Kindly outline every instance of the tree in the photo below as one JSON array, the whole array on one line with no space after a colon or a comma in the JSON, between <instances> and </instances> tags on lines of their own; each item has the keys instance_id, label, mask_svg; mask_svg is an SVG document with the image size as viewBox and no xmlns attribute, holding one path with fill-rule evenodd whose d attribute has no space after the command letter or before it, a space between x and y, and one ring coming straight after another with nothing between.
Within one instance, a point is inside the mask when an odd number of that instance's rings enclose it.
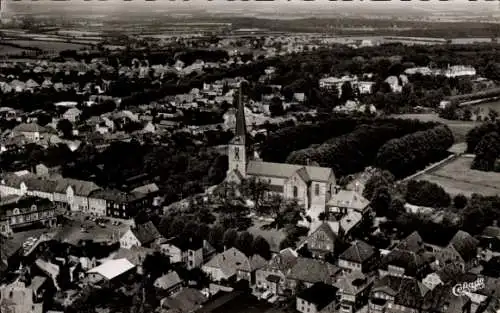
<instances>
[{"instance_id":1,"label":"tree","mask_svg":"<svg viewBox=\"0 0 500 313\"><path fill-rule=\"evenodd\" d=\"M500 156L500 135L496 132L492 132L485 135L480 141L474 150L475 156L474 160L471 166L471 168L484 171L493 171L494 169L497 158Z\"/></svg>"},{"instance_id":2,"label":"tree","mask_svg":"<svg viewBox=\"0 0 500 313\"><path fill-rule=\"evenodd\" d=\"M405 213L404 201L398 198L393 198L389 206L387 213L387 218L394 220L400 216L401 215Z\"/></svg>"},{"instance_id":3,"label":"tree","mask_svg":"<svg viewBox=\"0 0 500 313\"><path fill-rule=\"evenodd\" d=\"M148 254L145 258L143 262L143 269L145 274L150 274L153 280L158 277L167 272L171 268L170 261L169 257L159 252L156 252L152 254Z\"/></svg>"},{"instance_id":4,"label":"tree","mask_svg":"<svg viewBox=\"0 0 500 313\"><path fill-rule=\"evenodd\" d=\"M488 114L488 118L489 116L490 121L492 121L492 122L497 120L499 115L498 113L495 109L491 109L490 107Z\"/></svg>"},{"instance_id":5,"label":"tree","mask_svg":"<svg viewBox=\"0 0 500 313\"><path fill-rule=\"evenodd\" d=\"M59 273L56 279L58 287L62 290L66 290L71 287L71 283L70 266L67 264L65 264L61 266L60 267Z\"/></svg>"},{"instance_id":6,"label":"tree","mask_svg":"<svg viewBox=\"0 0 500 313\"><path fill-rule=\"evenodd\" d=\"M406 201L412 204L417 205L434 208L445 208L449 206L451 202L451 198L447 192L440 186L434 183L426 181L409 181L407 185L406 197Z\"/></svg>"},{"instance_id":7,"label":"tree","mask_svg":"<svg viewBox=\"0 0 500 313\"><path fill-rule=\"evenodd\" d=\"M363 191L363 195L366 199L370 199L373 197L375 190L381 187L388 187L393 185L395 181L394 175L392 175L389 171L385 170L377 170L367 181L364 187Z\"/></svg>"},{"instance_id":8,"label":"tree","mask_svg":"<svg viewBox=\"0 0 500 313\"><path fill-rule=\"evenodd\" d=\"M253 246L254 238L252 234L251 234L247 231L243 231L238 234L236 241L235 247L246 255L249 256L253 255Z\"/></svg>"},{"instance_id":9,"label":"tree","mask_svg":"<svg viewBox=\"0 0 500 313\"><path fill-rule=\"evenodd\" d=\"M375 192L371 200L371 205L375 211L378 217L379 216L386 216L388 211L389 206L391 202L391 196L387 187L379 187Z\"/></svg>"},{"instance_id":10,"label":"tree","mask_svg":"<svg viewBox=\"0 0 500 313\"><path fill-rule=\"evenodd\" d=\"M254 202L256 211L259 211L261 205L264 199L265 194L269 189L269 184L262 180L258 179L254 177L244 180L242 184L242 190L244 195L249 198Z\"/></svg>"},{"instance_id":11,"label":"tree","mask_svg":"<svg viewBox=\"0 0 500 313\"><path fill-rule=\"evenodd\" d=\"M269 105L269 109L272 117L278 116L282 116L285 112L283 106L281 98L275 97L273 98L272 98L270 103Z\"/></svg>"},{"instance_id":12,"label":"tree","mask_svg":"<svg viewBox=\"0 0 500 313\"><path fill-rule=\"evenodd\" d=\"M72 137L73 125L69 120L65 119L62 119L58 121L57 126L57 130L61 132L65 138L70 138Z\"/></svg>"},{"instance_id":13,"label":"tree","mask_svg":"<svg viewBox=\"0 0 500 313\"><path fill-rule=\"evenodd\" d=\"M254 254L257 254L263 257L264 259L268 260L272 257L271 256L270 246L266 239L261 236L256 236L253 242L253 250Z\"/></svg>"},{"instance_id":14,"label":"tree","mask_svg":"<svg viewBox=\"0 0 500 313\"><path fill-rule=\"evenodd\" d=\"M468 202L467 196L466 198L463 194L459 194L455 196L453 200L454 207L458 209L462 209L466 207Z\"/></svg>"},{"instance_id":15,"label":"tree","mask_svg":"<svg viewBox=\"0 0 500 313\"><path fill-rule=\"evenodd\" d=\"M223 249L223 245L220 244L223 243L224 235L225 235L224 230L221 225L217 225L212 226L208 233L208 237L207 240L215 249L219 251Z\"/></svg>"},{"instance_id":16,"label":"tree","mask_svg":"<svg viewBox=\"0 0 500 313\"><path fill-rule=\"evenodd\" d=\"M238 239L238 233L236 229L232 228L226 230L223 236L223 240L224 248L227 249L232 248L230 247L235 247L237 239Z\"/></svg>"},{"instance_id":17,"label":"tree","mask_svg":"<svg viewBox=\"0 0 500 313\"><path fill-rule=\"evenodd\" d=\"M41 126L45 126L51 122L52 122L52 117L49 115L45 113L42 113L37 116L37 123Z\"/></svg>"},{"instance_id":18,"label":"tree","mask_svg":"<svg viewBox=\"0 0 500 313\"><path fill-rule=\"evenodd\" d=\"M344 101L350 100L354 99L355 93L354 95L354 91L350 82L344 82L341 87L341 99Z\"/></svg>"}]
</instances>

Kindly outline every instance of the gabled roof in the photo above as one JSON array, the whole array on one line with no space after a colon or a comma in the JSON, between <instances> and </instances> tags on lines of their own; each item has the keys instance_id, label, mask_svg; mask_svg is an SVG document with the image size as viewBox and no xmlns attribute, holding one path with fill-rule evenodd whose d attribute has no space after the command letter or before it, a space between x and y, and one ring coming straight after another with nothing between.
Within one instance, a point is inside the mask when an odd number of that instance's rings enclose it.
<instances>
[{"instance_id":1,"label":"gabled roof","mask_svg":"<svg viewBox=\"0 0 500 313\"><path fill-rule=\"evenodd\" d=\"M277 269L285 273L295 265L297 261L297 255L293 253L290 249L284 249L286 250L282 250L279 254L274 255L269 262L265 269L269 270L272 269Z\"/></svg>"},{"instance_id":2,"label":"gabled roof","mask_svg":"<svg viewBox=\"0 0 500 313\"><path fill-rule=\"evenodd\" d=\"M371 203L360 194L355 191L351 190L340 190L338 193L334 194L328 202L328 206L348 208L354 209L358 211L362 211Z\"/></svg>"},{"instance_id":3,"label":"gabled roof","mask_svg":"<svg viewBox=\"0 0 500 313\"><path fill-rule=\"evenodd\" d=\"M472 237L469 233L459 230L451 240L448 246L452 246L462 258L465 262L469 261L473 259L477 256L477 252L478 240Z\"/></svg>"},{"instance_id":4,"label":"gabled roof","mask_svg":"<svg viewBox=\"0 0 500 313\"><path fill-rule=\"evenodd\" d=\"M331 303L336 300L338 288L334 287L335 286L325 284L320 282L321 283L316 283L311 287L306 289L297 295L297 297L315 305L318 312Z\"/></svg>"},{"instance_id":5,"label":"gabled roof","mask_svg":"<svg viewBox=\"0 0 500 313\"><path fill-rule=\"evenodd\" d=\"M15 132L45 132L46 130L45 128L41 126L36 123L23 123L18 125L12 130Z\"/></svg>"},{"instance_id":6,"label":"gabled roof","mask_svg":"<svg viewBox=\"0 0 500 313\"><path fill-rule=\"evenodd\" d=\"M158 230L150 220L149 222L142 224L137 225L136 227L131 229L133 233L142 245L145 245L150 243L162 237Z\"/></svg>"},{"instance_id":7,"label":"gabled roof","mask_svg":"<svg viewBox=\"0 0 500 313\"><path fill-rule=\"evenodd\" d=\"M259 268L255 266L264 267L267 262L260 257L261 256L256 256L252 261L243 253L237 249L233 247L225 251L214 256L210 261L204 265L208 267L218 268L227 274L233 273L238 270L249 272L251 272Z\"/></svg>"},{"instance_id":8,"label":"gabled roof","mask_svg":"<svg viewBox=\"0 0 500 313\"><path fill-rule=\"evenodd\" d=\"M309 234L307 239L306 240L313 236L315 234L319 232L323 232L327 235L330 240L334 241L337 239L339 231L340 224L337 222L335 222L324 221L315 228L311 228L312 230Z\"/></svg>"},{"instance_id":9,"label":"gabled roof","mask_svg":"<svg viewBox=\"0 0 500 313\"><path fill-rule=\"evenodd\" d=\"M395 249L383 258L381 268L383 269L387 269L389 265L390 265L402 268L405 270L405 275L412 276L417 275L418 270L428 262L427 258L421 253L417 253L405 250Z\"/></svg>"},{"instance_id":10,"label":"gabled roof","mask_svg":"<svg viewBox=\"0 0 500 313\"><path fill-rule=\"evenodd\" d=\"M373 278L365 275L359 272L354 271L350 273L346 273L339 277L335 283L335 286L344 294L355 295L362 291L366 288L373 282Z\"/></svg>"},{"instance_id":11,"label":"gabled roof","mask_svg":"<svg viewBox=\"0 0 500 313\"><path fill-rule=\"evenodd\" d=\"M335 276L340 272L339 268L327 262L322 261L314 259L299 257L295 265L291 268L286 276L290 279L311 283L322 282L329 284L332 284L335 280Z\"/></svg>"},{"instance_id":12,"label":"gabled roof","mask_svg":"<svg viewBox=\"0 0 500 313\"><path fill-rule=\"evenodd\" d=\"M407 237L403 240L399 242L395 249L411 251L412 252L418 252L422 251L423 248L424 250L424 242L422 238L417 231L415 231L412 233Z\"/></svg>"},{"instance_id":13,"label":"gabled roof","mask_svg":"<svg viewBox=\"0 0 500 313\"><path fill-rule=\"evenodd\" d=\"M203 240L199 239L189 238L184 237L186 236L179 236L168 239L165 243L169 244L178 248L182 251L193 250L198 250L203 248Z\"/></svg>"},{"instance_id":14,"label":"gabled roof","mask_svg":"<svg viewBox=\"0 0 500 313\"><path fill-rule=\"evenodd\" d=\"M500 227L494 226L489 226L485 228L482 233L481 236L491 238L495 238L500 239Z\"/></svg>"},{"instance_id":15,"label":"gabled roof","mask_svg":"<svg viewBox=\"0 0 500 313\"><path fill-rule=\"evenodd\" d=\"M371 246L363 241L357 240L346 250L340 255L339 259L345 260L347 261L359 263L363 263L374 255L376 250Z\"/></svg>"},{"instance_id":16,"label":"gabled roof","mask_svg":"<svg viewBox=\"0 0 500 313\"><path fill-rule=\"evenodd\" d=\"M193 312L197 309L204 303L208 300L201 292L195 289L191 288L184 288L179 292L172 296L162 299L162 306L167 308L171 310L176 310L182 313L188 313Z\"/></svg>"},{"instance_id":17,"label":"gabled roof","mask_svg":"<svg viewBox=\"0 0 500 313\"><path fill-rule=\"evenodd\" d=\"M155 193L153 192L158 192L159 190L158 186L154 183L153 183L145 185L141 186L140 186L136 188L131 191L132 193L136 192L146 194Z\"/></svg>"},{"instance_id":18,"label":"gabled roof","mask_svg":"<svg viewBox=\"0 0 500 313\"><path fill-rule=\"evenodd\" d=\"M333 170L330 168L312 166L292 165L294 164L278 163L264 162L251 160L248 164L247 169L247 174L253 176L264 176L282 178L288 179L296 172L304 167L311 181L323 182L327 182L331 175L333 175Z\"/></svg>"},{"instance_id":19,"label":"gabled roof","mask_svg":"<svg viewBox=\"0 0 500 313\"><path fill-rule=\"evenodd\" d=\"M134 268L135 266L125 258L120 259L115 259L106 261L102 264L89 270L87 273L95 273L99 274L108 280L110 280Z\"/></svg>"},{"instance_id":20,"label":"gabled roof","mask_svg":"<svg viewBox=\"0 0 500 313\"><path fill-rule=\"evenodd\" d=\"M182 283L182 281L177 272L173 271L171 271L166 274L156 279L154 283L155 287L158 287L167 290L173 287Z\"/></svg>"}]
</instances>

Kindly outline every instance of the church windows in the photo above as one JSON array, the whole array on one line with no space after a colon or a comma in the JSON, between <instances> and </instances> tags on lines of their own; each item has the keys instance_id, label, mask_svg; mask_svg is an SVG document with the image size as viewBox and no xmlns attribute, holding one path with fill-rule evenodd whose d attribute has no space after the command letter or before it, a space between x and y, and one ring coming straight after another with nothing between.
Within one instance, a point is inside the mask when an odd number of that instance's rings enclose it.
<instances>
[{"instance_id":1,"label":"church windows","mask_svg":"<svg viewBox=\"0 0 500 313\"><path fill-rule=\"evenodd\" d=\"M293 186L293 197L296 198L298 197L298 190L297 186Z\"/></svg>"},{"instance_id":2,"label":"church windows","mask_svg":"<svg viewBox=\"0 0 500 313\"><path fill-rule=\"evenodd\" d=\"M320 191L320 187L319 184L315 184L315 195L318 196L319 196Z\"/></svg>"},{"instance_id":3,"label":"church windows","mask_svg":"<svg viewBox=\"0 0 500 313\"><path fill-rule=\"evenodd\" d=\"M234 152L234 159L237 161L239 161L240 158L239 153L239 148L237 147L235 147Z\"/></svg>"}]
</instances>

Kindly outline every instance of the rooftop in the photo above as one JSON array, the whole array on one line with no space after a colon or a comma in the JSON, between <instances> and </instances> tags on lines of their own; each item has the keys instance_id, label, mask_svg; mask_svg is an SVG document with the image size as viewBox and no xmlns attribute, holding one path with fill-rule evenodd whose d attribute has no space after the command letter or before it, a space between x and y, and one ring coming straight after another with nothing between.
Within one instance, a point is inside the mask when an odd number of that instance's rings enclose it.
<instances>
[{"instance_id":1,"label":"rooftop","mask_svg":"<svg viewBox=\"0 0 500 313\"><path fill-rule=\"evenodd\" d=\"M135 267L131 262L124 258L121 259L109 260L98 266L88 271L87 273L95 273L99 274L108 280L110 280L127 272Z\"/></svg>"}]
</instances>

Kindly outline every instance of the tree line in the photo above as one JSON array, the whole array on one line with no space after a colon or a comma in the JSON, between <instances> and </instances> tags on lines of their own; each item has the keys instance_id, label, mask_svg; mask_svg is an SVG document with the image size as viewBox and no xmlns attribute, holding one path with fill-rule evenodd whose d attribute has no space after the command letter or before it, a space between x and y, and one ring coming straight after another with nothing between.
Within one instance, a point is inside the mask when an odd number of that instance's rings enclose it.
<instances>
[{"instance_id":1,"label":"tree line","mask_svg":"<svg viewBox=\"0 0 500 313\"><path fill-rule=\"evenodd\" d=\"M398 178L401 178L424 168L431 163L442 159L449 154L447 151L454 142L454 138L450 129L445 125L439 125L430 129L420 131L390 140L380 147L375 160L376 166L388 170Z\"/></svg>"},{"instance_id":2,"label":"tree line","mask_svg":"<svg viewBox=\"0 0 500 313\"><path fill-rule=\"evenodd\" d=\"M489 122L479 125L468 132L466 137L467 147L467 152L475 154L475 157L471 166L471 168L484 171L493 171L497 170L497 160L500 156L500 120Z\"/></svg>"}]
</instances>

